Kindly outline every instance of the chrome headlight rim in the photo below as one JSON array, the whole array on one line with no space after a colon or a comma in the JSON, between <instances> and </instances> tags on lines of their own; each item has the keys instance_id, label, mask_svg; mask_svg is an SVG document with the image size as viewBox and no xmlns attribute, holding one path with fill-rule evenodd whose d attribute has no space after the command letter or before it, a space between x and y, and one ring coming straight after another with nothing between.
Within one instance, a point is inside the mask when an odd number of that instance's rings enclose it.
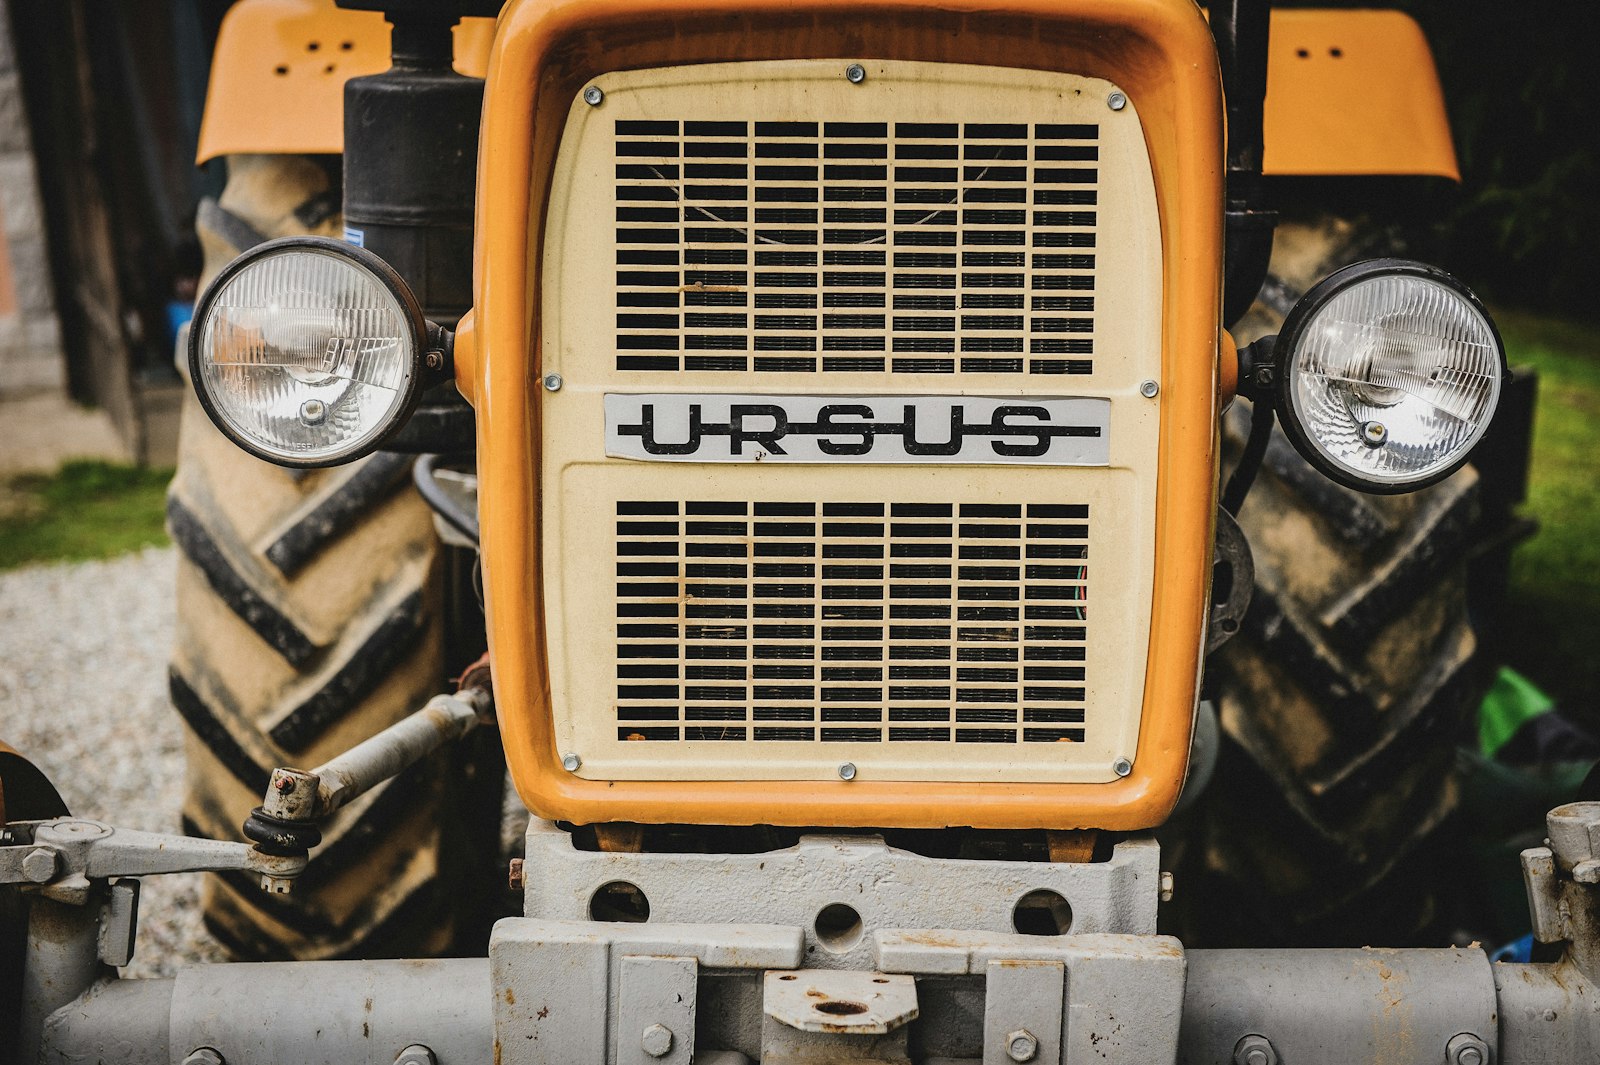
<instances>
[{"instance_id":1,"label":"chrome headlight rim","mask_svg":"<svg viewBox=\"0 0 1600 1065\"><path fill-rule=\"evenodd\" d=\"M1444 481L1467 464L1490 430L1498 404L1511 380L1504 342L1491 314L1479 298L1461 280L1440 268L1414 260L1390 257L1365 260L1338 269L1308 289L1287 315L1277 337L1273 359L1277 369L1273 397L1279 420L1293 448L1317 471L1342 486L1370 495L1398 495L1419 491ZM1332 299L1359 283L1380 276L1409 276L1445 287L1470 307L1482 320L1494 342L1498 368L1489 414L1452 461L1424 475L1400 481L1372 479L1336 460L1320 446L1300 416L1294 395L1296 351L1317 315Z\"/></svg>"},{"instance_id":2,"label":"chrome headlight rim","mask_svg":"<svg viewBox=\"0 0 1600 1065\"><path fill-rule=\"evenodd\" d=\"M196 304L188 335L187 361L191 386L209 420L234 444L259 459L284 468L319 469L348 464L381 449L411 418L425 389L425 353L430 349L428 324L419 300L400 274L381 257L361 247L333 238L317 236L294 236L272 239L248 249L226 265L212 280ZM266 448L236 427L208 390L201 360L205 325L219 295L227 290L228 283L240 273L267 258L294 251L328 254L350 260L377 281L395 300L409 332L412 346L410 365L405 368L402 397L382 429L340 451L311 457Z\"/></svg>"}]
</instances>

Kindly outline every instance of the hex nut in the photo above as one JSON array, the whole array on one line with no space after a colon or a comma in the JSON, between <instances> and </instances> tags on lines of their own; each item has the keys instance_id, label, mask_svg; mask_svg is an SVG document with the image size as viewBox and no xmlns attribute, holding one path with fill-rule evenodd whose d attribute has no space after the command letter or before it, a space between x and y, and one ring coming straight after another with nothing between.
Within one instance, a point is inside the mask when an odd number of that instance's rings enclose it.
<instances>
[{"instance_id":1,"label":"hex nut","mask_svg":"<svg viewBox=\"0 0 1600 1065\"><path fill-rule=\"evenodd\" d=\"M1019 1029L1013 1031L1006 1036L1006 1051L1011 1060L1018 1062L1027 1062L1032 1060L1037 1056L1039 1047L1038 1039L1029 1031L1025 1029Z\"/></svg>"},{"instance_id":2,"label":"hex nut","mask_svg":"<svg viewBox=\"0 0 1600 1065\"><path fill-rule=\"evenodd\" d=\"M1233 1060L1236 1065L1279 1065L1279 1059L1275 1049L1267 1038L1258 1034L1248 1034L1239 1040L1234 1049Z\"/></svg>"},{"instance_id":3,"label":"hex nut","mask_svg":"<svg viewBox=\"0 0 1600 1065\"><path fill-rule=\"evenodd\" d=\"M51 848L39 847L29 852L22 860L22 872L31 883L42 884L47 883L55 877L59 867L59 854Z\"/></svg>"},{"instance_id":4,"label":"hex nut","mask_svg":"<svg viewBox=\"0 0 1600 1065\"><path fill-rule=\"evenodd\" d=\"M508 883L510 890L520 892L524 890L525 882L525 867L523 858L512 858L509 863L508 874Z\"/></svg>"},{"instance_id":5,"label":"hex nut","mask_svg":"<svg viewBox=\"0 0 1600 1065\"><path fill-rule=\"evenodd\" d=\"M1490 1065L1490 1049L1485 1041L1473 1033L1459 1033L1447 1042L1445 1057L1448 1065Z\"/></svg>"},{"instance_id":6,"label":"hex nut","mask_svg":"<svg viewBox=\"0 0 1600 1065\"><path fill-rule=\"evenodd\" d=\"M653 1057L664 1057L670 1052L674 1041L674 1033L667 1027L659 1023L654 1023L645 1028L642 1033L641 1046L645 1053Z\"/></svg>"},{"instance_id":7,"label":"hex nut","mask_svg":"<svg viewBox=\"0 0 1600 1065\"><path fill-rule=\"evenodd\" d=\"M225 1060L219 1051L209 1046L193 1049L183 1060L182 1065L225 1065Z\"/></svg>"}]
</instances>

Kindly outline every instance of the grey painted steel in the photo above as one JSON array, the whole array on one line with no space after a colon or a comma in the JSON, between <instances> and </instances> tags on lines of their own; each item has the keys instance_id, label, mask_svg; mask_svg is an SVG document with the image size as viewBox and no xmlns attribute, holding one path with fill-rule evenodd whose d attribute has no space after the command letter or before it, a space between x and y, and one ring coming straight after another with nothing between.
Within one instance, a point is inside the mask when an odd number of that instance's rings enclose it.
<instances>
[{"instance_id":1,"label":"grey painted steel","mask_svg":"<svg viewBox=\"0 0 1600 1065\"><path fill-rule=\"evenodd\" d=\"M225 964L189 967L175 979L170 1016L170 1061L179 1061L196 1047L214 1047L232 1065L261 1062L276 1065L392 1065L399 1053L415 1043L431 1048L440 1065L480 1065L493 1059L493 1023L488 962L474 959Z\"/></svg>"},{"instance_id":2,"label":"grey painted steel","mask_svg":"<svg viewBox=\"0 0 1600 1065\"><path fill-rule=\"evenodd\" d=\"M24 957L18 1023L18 1050L21 1063L37 1060L46 1018L87 991L103 971L98 956L99 899L92 905L75 905L37 896L29 901L28 934Z\"/></svg>"},{"instance_id":3,"label":"grey painted steel","mask_svg":"<svg viewBox=\"0 0 1600 1065\"><path fill-rule=\"evenodd\" d=\"M1488 958L1480 949L1396 950L1366 948L1353 950L1205 950L1188 952L1188 979L1184 999L1180 1062L1197 1065L1230 1062L1241 1038L1253 1034L1268 1039L1284 1065L1347 1065L1351 1062L1443 1065L1450 1040L1463 1033L1475 1035L1494 1047L1498 1039L1495 981Z\"/></svg>"},{"instance_id":4,"label":"grey painted steel","mask_svg":"<svg viewBox=\"0 0 1600 1065\"><path fill-rule=\"evenodd\" d=\"M393 777L447 743L465 735L491 712L488 692L474 687L454 695L437 695L418 710L309 772L290 769L275 769L262 804L266 813L288 820L307 821L328 816L378 784Z\"/></svg>"},{"instance_id":5,"label":"grey painted steel","mask_svg":"<svg viewBox=\"0 0 1600 1065\"><path fill-rule=\"evenodd\" d=\"M697 999L698 963L694 958L627 955L620 959L618 1022L616 1065L692 1065L695 1045L695 1015Z\"/></svg>"},{"instance_id":6,"label":"grey painted steel","mask_svg":"<svg viewBox=\"0 0 1600 1065\"><path fill-rule=\"evenodd\" d=\"M45 1023L41 1061L53 1065L169 1065L173 1060L169 1039L170 1010L175 981L170 979L108 980L97 983L86 995L52 1015Z\"/></svg>"},{"instance_id":7,"label":"grey painted steel","mask_svg":"<svg viewBox=\"0 0 1600 1065\"><path fill-rule=\"evenodd\" d=\"M199 871L244 871L292 875L304 867L305 859L268 856L245 844L117 828L81 818L64 818L48 821L11 823L8 830L31 841L31 845L0 846L0 883L36 884L43 895L70 904L88 900L92 882L116 878ZM25 872L28 856L44 850L56 855L51 875L43 882Z\"/></svg>"},{"instance_id":8,"label":"grey painted steel","mask_svg":"<svg viewBox=\"0 0 1600 1065\"><path fill-rule=\"evenodd\" d=\"M731 970L757 974L767 969L795 969L802 963L804 942L800 929L769 925L719 925L626 924L510 918L498 922L491 937L490 958L494 984L494 1034L500 1065L573 1065L614 1061L612 1050L619 1038L640 1046L645 1018L630 1009L626 1031L620 1021L624 959L644 956L692 960L698 968ZM660 1023L678 1033L670 1010L644 1024ZM716 1009L737 1009L731 1002ZM753 1008L760 1010L759 994Z\"/></svg>"},{"instance_id":9,"label":"grey painted steel","mask_svg":"<svg viewBox=\"0 0 1600 1065\"><path fill-rule=\"evenodd\" d=\"M1007 1065L1011 1062L1033 1062L1037 1065L1060 1065L1066 973L1065 964L1059 960L1003 961L995 960L987 966L983 1042L983 1065Z\"/></svg>"},{"instance_id":10,"label":"grey painted steel","mask_svg":"<svg viewBox=\"0 0 1600 1065\"><path fill-rule=\"evenodd\" d=\"M600 886L619 881L635 884L649 900L651 921L694 924L712 918L730 923L793 925L805 929L809 967L872 969L870 932L897 927L973 929L999 933L1013 933L1012 912L1017 901L1031 891L1045 889L1059 892L1072 907L1071 933L1155 933L1160 877L1158 844L1140 836L1119 842L1108 861L1082 864L929 858L889 846L876 836L806 836L793 848L756 854L680 854L577 851L570 834L536 818L528 828L524 869L525 914L530 917L569 920L588 920L590 899ZM826 906L840 903L856 909L867 933L850 946L825 942L816 935L815 919Z\"/></svg>"},{"instance_id":11,"label":"grey painted steel","mask_svg":"<svg viewBox=\"0 0 1600 1065\"><path fill-rule=\"evenodd\" d=\"M1600 989L1568 960L1552 964L1523 964L1495 963L1493 971L1499 1001L1500 1039L1496 1065L1534 1065L1538 1063L1592 1063L1600 1060Z\"/></svg>"},{"instance_id":12,"label":"grey painted steel","mask_svg":"<svg viewBox=\"0 0 1600 1065\"><path fill-rule=\"evenodd\" d=\"M1168 936L1095 934L1045 937L933 929L897 929L875 935L876 966L886 972L907 972L923 977L986 977L994 964L1011 965L1021 962L1059 962L1066 972L1065 1010L1058 1044L1065 1062L1147 1063L1172 1061L1176 1052L1184 992L1185 956L1180 942ZM1034 968L1042 989L1054 988L1047 967ZM996 1048L987 1038L983 1050L985 1065L1005 1060L991 1055ZM1031 1029L1043 1045L1051 1041L1051 1035ZM991 997L985 1010L1001 1004Z\"/></svg>"},{"instance_id":13,"label":"grey painted steel","mask_svg":"<svg viewBox=\"0 0 1600 1065\"><path fill-rule=\"evenodd\" d=\"M795 1031L840 1034L884 1035L907 1024L918 1016L919 1010L914 980L907 976L834 969L804 969L786 972L772 971L765 974L763 984L763 1011L767 1017Z\"/></svg>"},{"instance_id":14,"label":"grey painted steel","mask_svg":"<svg viewBox=\"0 0 1600 1065\"><path fill-rule=\"evenodd\" d=\"M1567 956L1591 984L1600 983L1600 802L1578 802L1557 807L1547 814L1548 847L1556 868L1544 883L1530 873L1527 851L1524 856L1524 870L1530 893L1530 906L1536 930L1543 934L1554 933L1553 939L1569 943Z\"/></svg>"},{"instance_id":15,"label":"grey painted steel","mask_svg":"<svg viewBox=\"0 0 1600 1065\"><path fill-rule=\"evenodd\" d=\"M124 878L111 883L105 908L100 919L97 938L97 953L100 960L110 966L119 967L128 965L135 950L140 882L132 878Z\"/></svg>"}]
</instances>

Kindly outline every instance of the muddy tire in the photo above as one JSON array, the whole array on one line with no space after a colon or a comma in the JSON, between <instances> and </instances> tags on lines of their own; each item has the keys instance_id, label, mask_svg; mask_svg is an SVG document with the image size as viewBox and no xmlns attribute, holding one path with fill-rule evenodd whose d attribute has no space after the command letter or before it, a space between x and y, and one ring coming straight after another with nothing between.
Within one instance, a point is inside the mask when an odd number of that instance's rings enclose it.
<instances>
[{"instance_id":1,"label":"muddy tire","mask_svg":"<svg viewBox=\"0 0 1600 1065\"><path fill-rule=\"evenodd\" d=\"M211 838L242 839L240 824L261 798L272 766L313 767L405 715L443 688L448 666L444 659L443 555L428 508L410 487L411 457L381 452L348 467L291 472L250 457L216 431L191 394L183 411L178 472L168 499L168 528L179 549L177 641L170 672L171 699L187 728L186 832ZM211 877L203 895L206 926L237 958L270 959L429 955L451 950L477 918L470 890L483 884L497 848L481 853L480 822L497 833L501 770L455 750L425 762L354 803L331 821L292 895L266 895L244 874ZM339 232L337 171L302 156L233 157L222 202L203 206L198 223L209 278L238 251L271 236Z\"/></svg>"},{"instance_id":2,"label":"muddy tire","mask_svg":"<svg viewBox=\"0 0 1600 1065\"><path fill-rule=\"evenodd\" d=\"M1441 893L1451 882L1440 859L1460 790L1456 750L1481 689L1467 609L1466 551L1477 512L1477 476L1470 467L1432 488L1408 496L1371 496L1343 489L1319 475L1276 430L1260 474L1238 518L1253 550L1257 589L1239 634L1209 661L1208 680L1223 734L1217 771L1197 810L1164 835L1179 865L1179 925L1190 945L1401 945L1445 934ZM1284 225L1275 244L1272 277L1240 331L1243 340L1273 330L1302 290L1341 264L1394 251L1392 241L1345 221ZM1237 456L1249 414L1235 409L1226 425L1225 472Z\"/></svg>"}]
</instances>

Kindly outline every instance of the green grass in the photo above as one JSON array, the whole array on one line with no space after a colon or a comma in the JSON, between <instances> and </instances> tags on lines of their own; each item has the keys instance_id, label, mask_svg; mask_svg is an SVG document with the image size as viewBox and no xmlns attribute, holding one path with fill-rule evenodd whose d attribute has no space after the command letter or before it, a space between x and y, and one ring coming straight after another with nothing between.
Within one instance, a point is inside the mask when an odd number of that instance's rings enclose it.
<instances>
[{"instance_id":1,"label":"green grass","mask_svg":"<svg viewBox=\"0 0 1600 1065\"><path fill-rule=\"evenodd\" d=\"M1524 511L1540 521L1540 533L1517 548L1513 563L1510 609L1513 613L1512 636L1504 648L1490 649L1588 722L1600 722L1600 328L1514 312L1496 312L1512 364L1532 364L1540 373L1529 495Z\"/></svg>"},{"instance_id":2,"label":"green grass","mask_svg":"<svg viewBox=\"0 0 1600 1065\"><path fill-rule=\"evenodd\" d=\"M69 461L53 474L22 474L0 482L0 571L32 563L106 558L151 545L162 545L169 542L163 527L165 489L172 476L171 469L152 469L95 461Z\"/></svg>"}]
</instances>

